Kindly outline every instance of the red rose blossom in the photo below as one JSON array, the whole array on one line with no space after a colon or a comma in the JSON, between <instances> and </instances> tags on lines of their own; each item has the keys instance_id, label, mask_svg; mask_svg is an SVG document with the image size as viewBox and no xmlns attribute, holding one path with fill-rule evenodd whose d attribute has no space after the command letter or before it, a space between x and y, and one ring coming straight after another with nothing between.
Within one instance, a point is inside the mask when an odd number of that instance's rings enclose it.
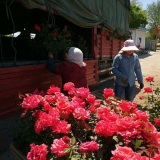
<instances>
[{"instance_id":1,"label":"red rose blossom","mask_svg":"<svg viewBox=\"0 0 160 160\"><path fill-rule=\"evenodd\" d=\"M39 25L35 24L34 27L35 30L39 32L41 31L41 29Z\"/></svg>"},{"instance_id":2,"label":"red rose blossom","mask_svg":"<svg viewBox=\"0 0 160 160\"><path fill-rule=\"evenodd\" d=\"M160 160L160 154L156 154L151 160Z\"/></svg>"},{"instance_id":3,"label":"red rose blossom","mask_svg":"<svg viewBox=\"0 0 160 160\"><path fill-rule=\"evenodd\" d=\"M143 100L145 98L142 96L137 97L141 100Z\"/></svg>"},{"instance_id":4,"label":"red rose blossom","mask_svg":"<svg viewBox=\"0 0 160 160\"><path fill-rule=\"evenodd\" d=\"M150 76L148 76L147 78L146 76L146 81L149 82L154 82L154 77Z\"/></svg>"},{"instance_id":5,"label":"red rose blossom","mask_svg":"<svg viewBox=\"0 0 160 160\"><path fill-rule=\"evenodd\" d=\"M70 105L71 105L73 110L80 107L85 108L85 104L83 100L83 99L77 97L73 97L71 102Z\"/></svg>"},{"instance_id":6,"label":"red rose blossom","mask_svg":"<svg viewBox=\"0 0 160 160\"><path fill-rule=\"evenodd\" d=\"M137 104L123 100L122 100L120 104L119 103L119 107L120 107L122 111L126 112L130 112L136 108L137 106Z\"/></svg>"},{"instance_id":7,"label":"red rose blossom","mask_svg":"<svg viewBox=\"0 0 160 160\"><path fill-rule=\"evenodd\" d=\"M154 118L154 121L156 125L160 126L160 118Z\"/></svg>"},{"instance_id":8,"label":"red rose blossom","mask_svg":"<svg viewBox=\"0 0 160 160\"><path fill-rule=\"evenodd\" d=\"M47 94L52 95L50 94L55 94L56 92L60 92L60 88L53 85L52 84L48 90L47 89Z\"/></svg>"},{"instance_id":9,"label":"red rose blossom","mask_svg":"<svg viewBox=\"0 0 160 160\"><path fill-rule=\"evenodd\" d=\"M145 122L147 123L144 123L143 133L143 137L147 138L146 139L146 140L153 141L154 140L157 133L157 130L155 126L150 122Z\"/></svg>"},{"instance_id":10,"label":"red rose blossom","mask_svg":"<svg viewBox=\"0 0 160 160\"><path fill-rule=\"evenodd\" d=\"M55 139L54 138L53 143L51 147L51 152L53 153L58 157L62 157L67 155L68 154L64 151L68 148L70 148L68 143L66 143L66 135L64 139L63 138L63 137L59 139Z\"/></svg>"},{"instance_id":11,"label":"red rose blossom","mask_svg":"<svg viewBox=\"0 0 160 160\"><path fill-rule=\"evenodd\" d=\"M41 101L42 97L43 96L37 95L32 95L30 96L29 96L25 98L24 99L22 103L22 108L28 109L32 109L37 108Z\"/></svg>"},{"instance_id":12,"label":"red rose blossom","mask_svg":"<svg viewBox=\"0 0 160 160\"><path fill-rule=\"evenodd\" d=\"M121 117L123 118L119 118L116 122L118 129L117 128L117 133L123 136L123 137L125 136L130 137L138 133L137 132L137 131L141 125L141 121L135 120L134 117Z\"/></svg>"},{"instance_id":13,"label":"red rose blossom","mask_svg":"<svg viewBox=\"0 0 160 160\"><path fill-rule=\"evenodd\" d=\"M98 99L96 99L94 103L95 108L96 108L100 107L101 103L102 102Z\"/></svg>"},{"instance_id":14,"label":"red rose blossom","mask_svg":"<svg viewBox=\"0 0 160 160\"><path fill-rule=\"evenodd\" d=\"M65 143L70 143L71 140L70 139L68 136L63 136L62 139Z\"/></svg>"},{"instance_id":15,"label":"red rose blossom","mask_svg":"<svg viewBox=\"0 0 160 160\"><path fill-rule=\"evenodd\" d=\"M113 122L108 121L104 120L100 120L102 121L99 121L96 125L94 129L94 131L97 135L107 137L115 135L113 134L116 133L117 129L117 127L115 123Z\"/></svg>"},{"instance_id":16,"label":"red rose blossom","mask_svg":"<svg viewBox=\"0 0 160 160\"><path fill-rule=\"evenodd\" d=\"M84 120L91 118L90 117L89 111L88 111L83 108L79 108L81 107L77 108L76 108L73 113L74 118Z\"/></svg>"},{"instance_id":17,"label":"red rose blossom","mask_svg":"<svg viewBox=\"0 0 160 160\"><path fill-rule=\"evenodd\" d=\"M63 87L64 91L69 91L73 89L74 87L75 89L75 85L71 82L67 82L69 83L65 83Z\"/></svg>"},{"instance_id":18,"label":"red rose blossom","mask_svg":"<svg viewBox=\"0 0 160 160\"><path fill-rule=\"evenodd\" d=\"M94 95L90 94L89 94L86 99L90 104L93 104L95 101L96 97Z\"/></svg>"},{"instance_id":19,"label":"red rose blossom","mask_svg":"<svg viewBox=\"0 0 160 160\"><path fill-rule=\"evenodd\" d=\"M106 31L106 37L110 36L109 35L108 31L107 33Z\"/></svg>"},{"instance_id":20,"label":"red rose blossom","mask_svg":"<svg viewBox=\"0 0 160 160\"><path fill-rule=\"evenodd\" d=\"M52 128L51 126L52 131L56 133L62 133L66 134L70 132L71 127L72 126L65 121L63 120L61 121L57 121L53 126Z\"/></svg>"},{"instance_id":21,"label":"red rose blossom","mask_svg":"<svg viewBox=\"0 0 160 160\"><path fill-rule=\"evenodd\" d=\"M107 89L104 89L104 93L103 94L104 98L113 97L114 96L114 92L113 89L109 88L105 88Z\"/></svg>"},{"instance_id":22,"label":"red rose blossom","mask_svg":"<svg viewBox=\"0 0 160 160\"><path fill-rule=\"evenodd\" d=\"M80 144L79 149L80 152L83 153L93 152L99 149L99 148L98 144L94 141L89 141L91 142L85 142Z\"/></svg>"},{"instance_id":23,"label":"red rose blossom","mask_svg":"<svg viewBox=\"0 0 160 160\"><path fill-rule=\"evenodd\" d=\"M88 88L80 87L82 88L78 88L76 89L76 93L79 97L83 98L86 98L89 94L90 93Z\"/></svg>"},{"instance_id":24,"label":"red rose blossom","mask_svg":"<svg viewBox=\"0 0 160 160\"><path fill-rule=\"evenodd\" d=\"M144 111L146 112L139 110L137 110L133 113L135 113L135 117L138 117L136 118L145 122L147 122L149 120L149 116L148 112Z\"/></svg>"},{"instance_id":25,"label":"red rose blossom","mask_svg":"<svg viewBox=\"0 0 160 160\"><path fill-rule=\"evenodd\" d=\"M79 155L84 156L89 159L93 157L99 158L99 154L103 151L101 155L102 159L109 158L112 160L149 160L159 160L160 133L156 127L160 126L160 118L154 118L155 126L150 121L149 112L145 112L137 108L137 104L123 100L119 103L110 105L110 96L114 96L114 93L112 89L105 89L103 94L106 99L102 100L98 99L93 95L91 93L88 88L75 88L73 83L69 82L63 86L65 91L68 91L68 94L61 93L60 88L53 85L48 89L46 95L40 94L37 89L33 94L28 94L28 96L23 96L22 106L25 110L24 117L35 123L31 123L33 129L31 133L35 132L38 139L32 139L38 143L42 142L47 144L36 145L32 142L30 150L27 155L27 160L45 160L51 157L53 159L66 159ZM146 92L153 92L151 88L147 87ZM112 154L112 157L105 157L107 153ZM27 123L26 128L30 129L29 123ZM135 146L138 141L140 146ZM123 147L121 146L121 142L123 143ZM141 156L141 153L146 156ZM154 80L150 78L149 81ZM116 148L114 151L110 150ZM46 149L50 146L49 150ZM25 132L29 134L31 132ZM142 153L142 148L144 152Z\"/></svg>"},{"instance_id":26,"label":"red rose blossom","mask_svg":"<svg viewBox=\"0 0 160 160\"><path fill-rule=\"evenodd\" d=\"M44 144L39 145L35 145L34 143L32 144L30 144L30 148L31 148L30 152L28 152L27 156L27 160L46 160L48 152L47 149L48 146Z\"/></svg>"},{"instance_id":27,"label":"red rose blossom","mask_svg":"<svg viewBox=\"0 0 160 160\"><path fill-rule=\"evenodd\" d=\"M72 107L68 101L69 100L65 100L61 99L63 100L57 102L56 105L56 106L59 111L61 115L65 115L66 119L72 112Z\"/></svg>"},{"instance_id":28,"label":"red rose blossom","mask_svg":"<svg viewBox=\"0 0 160 160\"><path fill-rule=\"evenodd\" d=\"M148 158L144 156L142 156L139 154L135 152L130 148L128 147L123 147L119 146L115 149L117 150L112 151L113 157L112 156L111 160L148 160Z\"/></svg>"},{"instance_id":29,"label":"red rose blossom","mask_svg":"<svg viewBox=\"0 0 160 160\"><path fill-rule=\"evenodd\" d=\"M101 119L105 119L107 117L111 110L108 108L104 106L102 106L98 108L97 111L97 118L103 120Z\"/></svg>"},{"instance_id":30,"label":"red rose blossom","mask_svg":"<svg viewBox=\"0 0 160 160\"><path fill-rule=\"evenodd\" d=\"M144 93L152 93L153 92L151 88L150 87L146 87L145 89L144 87Z\"/></svg>"},{"instance_id":31,"label":"red rose blossom","mask_svg":"<svg viewBox=\"0 0 160 160\"><path fill-rule=\"evenodd\" d=\"M54 114L51 115L44 112L39 112L38 117L37 115L38 118L36 122L35 123L35 127L34 125L35 129L35 132L38 134L42 131L46 129L46 128L54 125L54 122L56 125L58 120L56 119L57 118L52 115Z\"/></svg>"},{"instance_id":32,"label":"red rose blossom","mask_svg":"<svg viewBox=\"0 0 160 160\"><path fill-rule=\"evenodd\" d=\"M94 105L91 105L89 109L91 113L95 113L96 111L96 109Z\"/></svg>"}]
</instances>

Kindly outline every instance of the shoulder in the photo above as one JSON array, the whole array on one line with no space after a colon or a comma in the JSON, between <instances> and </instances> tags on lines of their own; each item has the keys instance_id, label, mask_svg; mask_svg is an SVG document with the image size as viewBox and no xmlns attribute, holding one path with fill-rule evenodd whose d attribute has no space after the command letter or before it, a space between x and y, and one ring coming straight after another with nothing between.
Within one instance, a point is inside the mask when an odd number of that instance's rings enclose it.
<instances>
[{"instance_id":1,"label":"shoulder","mask_svg":"<svg viewBox=\"0 0 160 160\"><path fill-rule=\"evenodd\" d=\"M138 59L139 58L138 55L139 54L133 53L134 58Z\"/></svg>"},{"instance_id":2,"label":"shoulder","mask_svg":"<svg viewBox=\"0 0 160 160\"><path fill-rule=\"evenodd\" d=\"M117 59L121 60L123 56L123 53L119 53L114 57L115 61Z\"/></svg>"}]
</instances>

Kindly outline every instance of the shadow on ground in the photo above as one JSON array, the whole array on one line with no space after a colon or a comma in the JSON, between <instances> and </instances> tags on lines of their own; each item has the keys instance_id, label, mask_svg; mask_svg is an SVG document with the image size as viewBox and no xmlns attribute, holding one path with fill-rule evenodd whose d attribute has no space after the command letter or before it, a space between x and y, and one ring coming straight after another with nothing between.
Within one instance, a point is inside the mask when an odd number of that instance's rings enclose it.
<instances>
[{"instance_id":1,"label":"shadow on ground","mask_svg":"<svg viewBox=\"0 0 160 160\"><path fill-rule=\"evenodd\" d=\"M15 136L15 131L19 128L20 124L20 115L18 114L13 116L12 116L8 118L1 120L0 121L0 160L17 160L14 155L10 152L10 148L9 148L11 143L13 140Z\"/></svg>"},{"instance_id":2,"label":"shadow on ground","mask_svg":"<svg viewBox=\"0 0 160 160\"><path fill-rule=\"evenodd\" d=\"M139 95L140 90L141 91L140 87L136 85L135 89L135 93L133 99L135 98L138 93Z\"/></svg>"},{"instance_id":3,"label":"shadow on ground","mask_svg":"<svg viewBox=\"0 0 160 160\"><path fill-rule=\"evenodd\" d=\"M137 53L139 57L139 59L143 59L153 55L150 54L150 51L145 51L145 53L137 52Z\"/></svg>"}]
</instances>

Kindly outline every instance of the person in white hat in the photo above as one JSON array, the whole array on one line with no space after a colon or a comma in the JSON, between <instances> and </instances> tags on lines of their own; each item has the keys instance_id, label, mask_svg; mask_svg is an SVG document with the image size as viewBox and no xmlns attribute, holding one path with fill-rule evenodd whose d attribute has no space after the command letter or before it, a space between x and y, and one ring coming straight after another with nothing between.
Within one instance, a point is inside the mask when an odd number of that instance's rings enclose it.
<instances>
[{"instance_id":1,"label":"person in white hat","mask_svg":"<svg viewBox=\"0 0 160 160\"><path fill-rule=\"evenodd\" d=\"M137 77L138 83L140 84L140 88L141 90L144 86L143 82L143 78L142 74L141 67L138 56L138 55L134 52L139 50L135 45L134 41L130 39L124 42L124 46L114 58L112 66L112 71L115 76L115 81L114 86L115 92L115 96L121 99L124 92L125 94L125 95L124 99L128 101L133 101L133 97L135 90L135 81Z\"/></svg>"},{"instance_id":2,"label":"person in white hat","mask_svg":"<svg viewBox=\"0 0 160 160\"><path fill-rule=\"evenodd\" d=\"M49 53L49 58L47 62L47 65L50 72L58 74L62 76L62 85L63 85L68 82L70 82L74 83L75 87L78 88L83 87L87 88L88 87L87 83L86 72L86 63L83 62L83 53L79 48L75 47L71 47L66 55L66 61L61 61L63 62L58 61L53 58L53 54Z\"/></svg>"}]
</instances>

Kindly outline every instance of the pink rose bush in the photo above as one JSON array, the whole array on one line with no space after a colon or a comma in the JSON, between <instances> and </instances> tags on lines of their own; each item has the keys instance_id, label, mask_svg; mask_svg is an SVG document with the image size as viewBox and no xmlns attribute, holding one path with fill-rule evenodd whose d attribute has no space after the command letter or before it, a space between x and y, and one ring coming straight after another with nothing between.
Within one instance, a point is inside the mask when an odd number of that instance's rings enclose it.
<instances>
[{"instance_id":1,"label":"pink rose bush","mask_svg":"<svg viewBox=\"0 0 160 160\"><path fill-rule=\"evenodd\" d=\"M145 97L142 99L147 101L141 105L141 109L144 111L145 111L149 112L150 118L149 116L149 121L150 121L154 124L158 131L160 131L160 113L159 115L160 107L160 89L159 87L155 88L154 85L154 83L155 81L153 76L149 76L145 78L146 82L148 82L148 87L147 85L144 89L144 93L146 93L142 96Z\"/></svg>"},{"instance_id":2,"label":"pink rose bush","mask_svg":"<svg viewBox=\"0 0 160 160\"><path fill-rule=\"evenodd\" d=\"M67 94L62 94L60 88L53 85L46 91L46 93L37 91L32 94L27 94L23 97L21 105L24 110L22 114L22 127L18 138L21 142L21 145L26 147L26 156L28 160L48 160L52 159L59 160L72 160L89 159L98 160L102 159L119 160L157 160L160 156L159 150L160 146L160 134L155 127L149 120L149 116L148 112L143 111L137 108L137 104L123 100L119 101L114 98L114 93L112 89L104 89L103 95L104 99L98 99L90 92L88 88L75 88L73 83L69 82L64 85L64 89ZM159 120L155 119L156 124L159 124ZM150 77L149 81L154 81Z\"/></svg>"},{"instance_id":3,"label":"pink rose bush","mask_svg":"<svg viewBox=\"0 0 160 160\"><path fill-rule=\"evenodd\" d=\"M48 146L44 144L39 145L31 144L30 147L31 149L29 153L28 151L27 158L29 160L34 160L32 159L37 160L46 160L48 152L47 149Z\"/></svg>"}]
</instances>

